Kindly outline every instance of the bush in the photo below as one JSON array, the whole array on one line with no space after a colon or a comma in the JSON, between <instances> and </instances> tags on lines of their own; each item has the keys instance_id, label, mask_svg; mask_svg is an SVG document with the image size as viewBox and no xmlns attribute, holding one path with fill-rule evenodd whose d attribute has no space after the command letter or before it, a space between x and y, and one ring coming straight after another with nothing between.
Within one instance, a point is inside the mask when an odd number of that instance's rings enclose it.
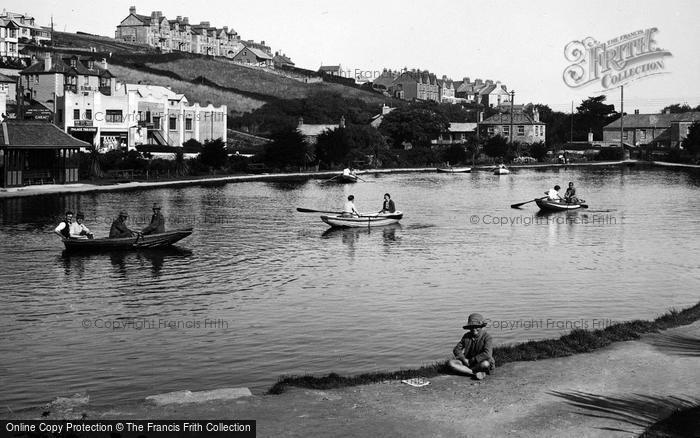
<instances>
[{"instance_id":1,"label":"bush","mask_svg":"<svg viewBox=\"0 0 700 438\"><path fill-rule=\"evenodd\" d=\"M602 161L609 161L622 160L624 155L622 149L618 147L606 147L601 149L596 158L597 160Z\"/></svg>"},{"instance_id":2,"label":"bush","mask_svg":"<svg viewBox=\"0 0 700 438\"><path fill-rule=\"evenodd\" d=\"M199 156L199 159L203 165L216 169L220 169L227 164L228 155L224 143L221 138L207 142L202 146L202 150Z\"/></svg>"}]
</instances>

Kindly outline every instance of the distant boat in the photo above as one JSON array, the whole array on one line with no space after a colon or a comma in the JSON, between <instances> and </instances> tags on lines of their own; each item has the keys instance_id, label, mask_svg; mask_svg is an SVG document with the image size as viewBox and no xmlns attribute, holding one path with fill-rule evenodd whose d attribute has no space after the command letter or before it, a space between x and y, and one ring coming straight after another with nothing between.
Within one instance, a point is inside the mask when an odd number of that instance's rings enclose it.
<instances>
[{"instance_id":1,"label":"distant boat","mask_svg":"<svg viewBox=\"0 0 700 438\"><path fill-rule=\"evenodd\" d=\"M510 170L505 167L505 165L501 165L495 169L493 173L496 175L505 175L510 173Z\"/></svg>"},{"instance_id":2,"label":"distant boat","mask_svg":"<svg viewBox=\"0 0 700 438\"><path fill-rule=\"evenodd\" d=\"M360 216L346 217L339 215L329 216L325 215L321 216L322 221L333 227L351 227L355 228L360 227L384 226L398 223L402 219L403 215L399 210L393 213L373 214L361 214Z\"/></svg>"},{"instance_id":3,"label":"distant boat","mask_svg":"<svg viewBox=\"0 0 700 438\"><path fill-rule=\"evenodd\" d=\"M116 238L78 239L62 239L67 250L92 251L115 250L130 250L144 248L162 248L170 246L176 242L192 234L193 228L188 226L187 228L177 229L156 234L140 235L134 237Z\"/></svg>"},{"instance_id":4,"label":"distant boat","mask_svg":"<svg viewBox=\"0 0 700 438\"><path fill-rule=\"evenodd\" d=\"M446 173L470 173L472 169L469 167L453 167L449 167L441 168L437 168L437 172Z\"/></svg>"},{"instance_id":5,"label":"distant boat","mask_svg":"<svg viewBox=\"0 0 700 438\"><path fill-rule=\"evenodd\" d=\"M358 179L357 175L353 174L355 173L352 173L348 174L341 174L334 178L335 181L339 183L356 183Z\"/></svg>"},{"instance_id":6,"label":"distant boat","mask_svg":"<svg viewBox=\"0 0 700 438\"><path fill-rule=\"evenodd\" d=\"M539 208L543 211L565 211L577 209L583 207L587 208L587 205L583 204L583 202L575 203L569 203L546 199L536 199L535 201Z\"/></svg>"}]
</instances>

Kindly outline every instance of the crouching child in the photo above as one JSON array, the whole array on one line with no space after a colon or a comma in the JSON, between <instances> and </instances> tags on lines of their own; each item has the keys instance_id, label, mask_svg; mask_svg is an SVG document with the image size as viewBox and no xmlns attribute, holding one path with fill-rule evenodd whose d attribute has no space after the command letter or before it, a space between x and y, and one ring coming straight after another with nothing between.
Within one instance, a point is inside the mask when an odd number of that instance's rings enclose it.
<instances>
[{"instance_id":1,"label":"crouching child","mask_svg":"<svg viewBox=\"0 0 700 438\"><path fill-rule=\"evenodd\" d=\"M495 370L495 361L492 355L493 347L493 342L490 334L483 329L487 325L482 315L475 313L469 315L467 324L463 328L467 331L453 350L455 359L450 360L448 364L451 369L461 374L468 375L480 380Z\"/></svg>"}]
</instances>

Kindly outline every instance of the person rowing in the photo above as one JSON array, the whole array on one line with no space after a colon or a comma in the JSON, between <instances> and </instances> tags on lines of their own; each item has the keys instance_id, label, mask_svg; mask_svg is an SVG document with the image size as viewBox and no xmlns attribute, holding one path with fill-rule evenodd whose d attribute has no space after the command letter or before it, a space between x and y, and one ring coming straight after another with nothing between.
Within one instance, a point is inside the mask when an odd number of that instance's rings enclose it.
<instances>
[{"instance_id":1,"label":"person rowing","mask_svg":"<svg viewBox=\"0 0 700 438\"><path fill-rule=\"evenodd\" d=\"M113 222L110 229L109 238L119 238L132 237L136 234L141 234L131 230L126 226L125 222L128 218L128 214L124 211L121 211L118 216Z\"/></svg>"},{"instance_id":2,"label":"person rowing","mask_svg":"<svg viewBox=\"0 0 700 438\"><path fill-rule=\"evenodd\" d=\"M562 201L562 197L559 193L560 188L561 189L559 185L555 185L554 188L551 189L547 192L546 193L548 200L552 201L556 201L558 202Z\"/></svg>"},{"instance_id":3,"label":"person rowing","mask_svg":"<svg viewBox=\"0 0 700 438\"><path fill-rule=\"evenodd\" d=\"M391 196L389 193L385 193L382 208L379 212L379 214L390 213L394 213L396 210L395 204L393 200L392 201Z\"/></svg>"},{"instance_id":4,"label":"person rowing","mask_svg":"<svg viewBox=\"0 0 700 438\"><path fill-rule=\"evenodd\" d=\"M568 188L567 189L565 193L564 199L567 203L571 203L576 204L580 202L576 195L576 190L573 182L569 182Z\"/></svg>"},{"instance_id":5,"label":"person rowing","mask_svg":"<svg viewBox=\"0 0 700 438\"><path fill-rule=\"evenodd\" d=\"M354 203L354 195L349 195L346 202L345 202L341 216L343 217L347 217L360 216L359 212L356 209Z\"/></svg>"}]
</instances>

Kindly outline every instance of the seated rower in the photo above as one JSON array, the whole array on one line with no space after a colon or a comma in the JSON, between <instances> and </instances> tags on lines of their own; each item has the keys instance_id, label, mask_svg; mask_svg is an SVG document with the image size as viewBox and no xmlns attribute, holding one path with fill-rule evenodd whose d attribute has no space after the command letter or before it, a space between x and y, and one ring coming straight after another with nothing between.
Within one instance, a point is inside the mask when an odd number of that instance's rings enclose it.
<instances>
[{"instance_id":1,"label":"seated rower","mask_svg":"<svg viewBox=\"0 0 700 438\"><path fill-rule=\"evenodd\" d=\"M118 216L113 222L110 229L109 238L118 238L133 237L135 233L126 226L125 222L128 217L128 215L125 211L121 211Z\"/></svg>"},{"instance_id":2,"label":"seated rower","mask_svg":"<svg viewBox=\"0 0 700 438\"><path fill-rule=\"evenodd\" d=\"M382 208L379 212L380 214L387 213L393 213L396 211L395 204L391 197L389 193L385 193Z\"/></svg>"},{"instance_id":3,"label":"seated rower","mask_svg":"<svg viewBox=\"0 0 700 438\"><path fill-rule=\"evenodd\" d=\"M90 230L85 226L83 222L84 218L84 213L78 212L76 216L76 223L72 224L70 232L70 238L87 239L93 239L94 237Z\"/></svg>"},{"instance_id":4,"label":"seated rower","mask_svg":"<svg viewBox=\"0 0 700 438\"><path fill-rule=\"evenodd\" d=\"M345 202L341 216L343 217L347 217L360 216L359 212L356 209L354 205L354 195L349 195L346 202Z\"/></svg>"},{"instance_id":5,"label":"seated rower","mask_svg":"<svg viewBox=\"0 0 700 438\"><path fill-rule=\"evenodd\" d=\"M484 378L486 374L490 374L495 368L495 361L492 355L493 343L491 336L483 329L487 324L481 314L475 313L469 315L467 324L463 328L468 330L453 350L455 358L448 362L449 367L458 373L468 375L480 380Z\"/></svg>"},{"instance_id":6,"label":"seated rower","mask_svg":"<svg viewBox=\"0 0 700 438\"><path fill-rule=\"evenodd\" d=\"M547 192L546 193L549 201L559 201L563 200L559 193L560 187L559 185L555 185L553 189L551 189Z\"/></svg>"},{"instance_id":7,"label":"seated rower","mask_svg":"<svg viewBox=\"0 0 700 438\"><path fill-rule=\"evenodd\" d=\"M71 226L73 226L73 211L66 211L65 214L64 220L58 224L54 231L57 235L63 239L67 239L71 238Z\"/></svg>"},{"instance_id":8,"label":"seated rower","mask_svg":"<svg viewBox=\"0 0 700 438\"><path fill-rule=\"evenodd\" d=\"M576 190L573 182L569 182L569 184L567 190L566 190L564 198L567 203L571 203L575 204L579 203L579 199L576 196Z\"/></svg>"},{"instance_id":9,"label":"seated rower","mask_svg":"<svg viewBox=\"0 0 700 438\"><path fill-rule=\"evenodd\" d=\"M142 234L145 235L163 233L165 232L165 220L162 214L160 205L154 203L152 209L153 209L153 213L150 224L142 230Z\"/></svg>"}]
</instances>

